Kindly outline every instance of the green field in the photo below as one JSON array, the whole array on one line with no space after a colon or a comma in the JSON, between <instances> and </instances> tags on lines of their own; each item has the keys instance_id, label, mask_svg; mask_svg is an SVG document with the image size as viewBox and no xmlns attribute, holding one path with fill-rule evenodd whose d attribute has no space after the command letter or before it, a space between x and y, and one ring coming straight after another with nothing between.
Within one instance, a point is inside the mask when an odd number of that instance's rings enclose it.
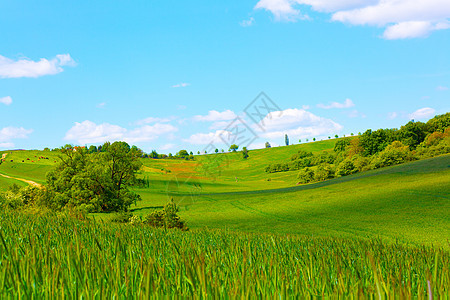
<instances>
[{"instance_id":1,"label":"green field","mask_svg":"<svg viewBox=\"0 0 450 300\"><path fill-rule=\"evenodd\" d=\"M445 250L427 247L409 247L400 243L386 244L376 238L366 241L360 239L320 238L264 234L238 233L222 230L201 230L187 231L155 229L140 225L121 225L90 221L80 221L65 215L48 214L44 216L0 212L0 297L5 298L23 298L120 299L177 296L201 298L226 297L309 297L347 297L358 298L375 297L402 298L447 297L450 280L450 255Z\"/></svg>"},{"instance_id":2,"label":"green field","mask_svg":"<svg viewBox=\"0 0 450 300\"><path fill-rule=\"evenodd\" d=\"M138 176L149 179L149 188L135 188L143 200L130 207L134 214L144 216L155 209L159 209L172 198L180 207L180 215L187 221L189 228L226 228L238 231L300 234L310 236L329 236L369 238L378 237L390 241L399 240L406 243L435 245L449 249L448 237L450 233L450 155L423 160L392 167L374 170L312 184L297 185L295 171L269 174L263 171L268 163L281 162L288 159L300 149L314 152L331 151L336 140L328 140L312 143L249 151L249 160L243 160L240 152L196 156L196 161L143 159L144 166ZM55 152L23 151L12 151L0 168L0 173L45 183L45 175L56 159ZM5 188L6 184L15 180L0 178L0 188ZM27 161L26 159L40 156L52 158L48 160ZM220 163L219 168L207 169L208 163L216 167L217 159ZM101 218L111 218L110 214L93 214Z\"/></svg>"},{"instance_id":3,"label":"green field","mask_svg":"<svg viewBox=\"0 0 450 300\"><path fill-rule=\"evenodd\" d=\"M364 297L369 295L423 298L431 292L435 297L448 295L450 280L449 262L450 210L450 154L386 168L373 170L311 184L297 185L297 171L265 174L265 166L270 163L285 162L300 149L313 152L332 151L336 139L319 142L251 151L249 160L243 160L241 152L196 156L196 161L142 159L143 165L137 177L148 179L148 187L134 189L143 199L130 207L133 214L143 216L162 207L172 198L180 207L180 215L191 229L187 232L153 229L143 225L119 225L108 222L115 214L90 214L90 221L79 221L68 215L51 213L41 216L11 212L0 212L0 281L0 295L17 297L126 298L135 295L143 298L166 295L235 297L241 295L304 296ZM7 159L0 166L0 173L45 184L45 175L58 160L55 152L29 151L8 151ZM0 189L5 190L9 184L26 185L21 181L0 177Z\"/></svg>"}]
</instances>

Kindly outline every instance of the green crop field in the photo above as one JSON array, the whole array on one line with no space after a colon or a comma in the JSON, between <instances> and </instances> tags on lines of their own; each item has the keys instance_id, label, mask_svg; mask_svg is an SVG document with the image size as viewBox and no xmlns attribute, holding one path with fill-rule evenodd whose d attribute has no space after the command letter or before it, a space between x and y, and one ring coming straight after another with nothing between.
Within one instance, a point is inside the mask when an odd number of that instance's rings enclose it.
<instances>
[{"instance_id":1,"label":"green crop field","mask_svg":"<svg viewBox=\"0 0 450 300\"><path fill-rule=\"evenodd\" d=\"M399 243L388 245L376 239L369 240L332 238L300 237L293 235L277 235L242 233L208 230L196 230L188 232L148 228L141 225L118 225L96 221L79 221L66 215L49 214L40 216L1 212L0 217L0 296L16 298L66 298L109 299L144 298L173 295L189 297L291 297L317 297L324 296L360 298L375 294L379 297L422 298L427 296L446 297L450 281L450 257L448 252L435 248L406 246Z\"/></svg>"},{"instance_id":2,"label":"green crop field","mask_svg":"<svg viewBox=\"0 0 450 300\"><path fill-rule=\"evenodd\" d=\"M143 165L137 177L148 180L148 186L133 188L143 198L131 206L132 214L143 217L173 199L180 209L179 214L191 229L187 232L153 229L143 225L119 225L108 222L115 214L90 214L90 220L79 221L68 215L51 213L38 215L9 212L0 213L1 244L0 249L0 295L17 297L124 298L133 296L146 297L162 295L205 296L219 295L231 297L245 294L283 296L318 296L325 295L360 297L369 295L410 297L443 296L448 294L450 281L449 261L450 211L450 154L391 167L373 170L311 184L297 184L297 171L265 173L267 164L284 162L300 150L313 152L332 151L336 139L312 143L249 151L249 159L243 161L241 152L195 156L195 161L167 159L142 159ZM9 152L0 167L1 174L45 184L45 175L58 160L56 152L18 150ZM0 176L0 189L5 191L12 182L24 187L24 182Z\"/></svg>"}]
</instances>

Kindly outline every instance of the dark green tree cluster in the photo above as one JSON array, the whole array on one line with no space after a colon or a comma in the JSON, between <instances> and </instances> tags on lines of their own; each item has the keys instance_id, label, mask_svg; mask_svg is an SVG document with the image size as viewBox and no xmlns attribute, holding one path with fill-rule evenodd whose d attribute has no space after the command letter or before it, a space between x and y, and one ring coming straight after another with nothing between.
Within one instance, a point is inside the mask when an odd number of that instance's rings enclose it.
<instances>
[{"instance_id":1,"label":"dark green tree cluster","mask_svg":"<svg viewBox=\"0 0 450 300\"><path fill-rule=\"evenodd\" d=\"M142 164L139 159L143 153L136 147L131 147L125 142L115 142L111 144L107 142L101 146L101 151L89 154L84 148L77 148L67 145L61 148L60 161L53 170L47 174L46 205L53 209L59 210L67 206L76 207L89 212L126 211L130 205L140 199L140 196L128 189L136 182L136 173L140 168Z\"/></svg>"}]
</instances>

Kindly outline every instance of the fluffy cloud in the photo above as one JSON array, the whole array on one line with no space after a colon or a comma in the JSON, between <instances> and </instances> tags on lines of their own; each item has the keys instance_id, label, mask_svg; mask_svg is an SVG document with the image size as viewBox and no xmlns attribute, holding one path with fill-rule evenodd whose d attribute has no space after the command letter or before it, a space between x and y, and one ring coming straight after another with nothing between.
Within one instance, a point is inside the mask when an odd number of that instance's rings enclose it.
<instances>
[{"instance_id":1,"label":"fluffy cloud","mask_svg":"<svg viewBox=\"0 0 450 300\"><path fill-rule=\"evenodd\" d=\"M164 124L158 123L151 126L150 125L146 125L129 130L120 126L107 123L97 125L96 123L87 120L80 123L76 122L74 126L66 133L64 139L74 141L81 144L87 144L102 143L108 141L112 142L115 141L125 141L129 143L134 143L151 141L156 139L161 135L175 132L179 129L169 124Z\"/></svg>"},{"instance_id":2,"label":"fluffy cloud","mask_svg":"<svg viewBox=\"0 0 450 300\"><path fill-rule=\"evenodd\" d=\"M190 85L189 83L178 83L180 84L176 84L171 87L173 88L179 88L186 87Z\"/></svg>"},{"instance_id":3,"label":"fluffy cloud","mask_svg":"<svg viewBox=\"0 0 450 300\"><path fill-rule=\"evenodd\" d=\"M197 121L207 121L214 122L231 120L237 117L237 116L234 112L230 110L226 110L222 112L217 112L219 111L212 110L205 116L200 115L194 116L194 120Z\"/></svg>"},{"instance_id":4,"label":"fluffy cloud","mask_svg":"<svg viewBox=\"0 0 450 300\"><path fill-rule=\"evenodd\" d=\"M227 134L231 134L232 133L222 130L216 130L218 131L207 133L197 133L192 135L187 139L183 139L184 142L187 142L191 144L198 145L206 145L210 143L219 144L223 144L223 140L219 137Z\"/></svg>"},{"instance_id":5,"label":"fluffy cloud","mask_svg":"<svg viewBox=\"0 0 450 300\"><path fill-rule=\"evenodd\" d=\"M301 13L296 5L308 5L314 10L322 12L332 13L331 20L354 25L365 25L376 26L385 28L383 36L386 39L398 39L424 37L436 30L446 29L450 28L450 2L447 0L344 0L340 1L330 0L261 0L256 4L255 9L263 8L271 12L278 19L291 19Z\"/></svg>"},{"instance_id":6,"label":"fluffy cloud","mask_svg":"<svg viewBox=\"0 0 450 300\"><path fill-rule=\"evenodd\" d=\"M12 102L12 98L9 96L4 97L0 98L0 103L7 105L10 105Z\"/></svg>"},{"instance_id":7,"label":"fluffy cloud","mask_svg":"<svg viewBox=\"0 0 450 300\"><path fill-rule=\"evenodd\" d=\"M10 148L14 147L14 143L11 141L14 139L25 139L29 137L27 136L33 132L33 130L31 129L24 129L23 127L17 128L19 127L5 127L0 130L0 148Z\"/></svg>"},{"instance_id":8,"label":"fluffy cloud","mask_svg":"<svg viewBox=\"0 0 450 300\"><path fill-rule=\"evenodd\" d=\"M417 110L409 115L409 118L412 119L426 119L431 117L434 116L435 112L435 109L427 107L426 108L422 108Z\"/></svg>"},{"instance_id":9,"label":"fluffy cloud","mask_svg":"<svg viewBox=\"0 0 450 300\"><path fill-rule=\"evenodd\" d=\"M39 61L34 61L26 58L17 60L10 59L0 55L0 78L16 78L27 77L36 78L41 76L57 74L63 72L63 66L74 66L75 62L74 61L69 54L61 54L49 60L42 57Z\"/></svg>"},{"instance_id":10,"label":"fluffy cloud","mask_svg":"<svg viewBox=\"0 0 450 300\"><path fill-rule=\"evenodd\" d=\"M317 107L325 109L329 109L338 108L340 109L345 108L349 108L355 106L351 99L347 99L342 103L336 102L332 102L332 103L328 105L322 104L317 104Z\"/></svg>"},{"instance_id":11,"label":"fluffy cloud","mask_svg":"<svg viewBox=\"0 0 450 300\"><path fill-rule=\"evenodd\" d=\"M436 89L440 91L444 91L448 90L448 87L442 86L438 86Z\"/></svg>"},{"instance_id":12,"label":"fluffy cloud","mask_svg":"<svg viewBox=\"0 0 450 300\"><path fill-rule=\"evenodd\" d=\"M285 134L296 137L301 138L317 137L323 135L335 134L343 129L343 126L329 119L324 118L302 109L289 109L279 112L273 112L267 115L259 124L259 126L254 126L255 131L262 137L271 139L278 138L282 138Z\"/></svg>"}]
</instances>

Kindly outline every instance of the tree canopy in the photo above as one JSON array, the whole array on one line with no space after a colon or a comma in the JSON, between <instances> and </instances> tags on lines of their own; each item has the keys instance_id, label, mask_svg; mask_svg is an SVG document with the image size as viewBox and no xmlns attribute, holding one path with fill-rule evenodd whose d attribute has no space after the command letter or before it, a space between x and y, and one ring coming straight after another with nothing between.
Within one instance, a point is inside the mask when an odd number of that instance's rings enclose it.
<instances>
[{"instance_id":1,"label":"tree canopy","mask_svg":"<svg viewBox=\"0 0 450 300\"><path fill-rule=\"evenodd\" d=\"M53 170L47 174L47 189L48 195L46 204L50 207L56 209L61 209L68 205L81 208L91 212L120 211L126 211L133 202L141 198L128 188L136 182L136 173L142 165L139 159L143 152L138 147L131 147L125 142L104 143L101 147L101 152L88 154L87 150L83 148L75 148L71 145L67 145L61 148L60 161Z\"/></svg>"}]
</instances>

